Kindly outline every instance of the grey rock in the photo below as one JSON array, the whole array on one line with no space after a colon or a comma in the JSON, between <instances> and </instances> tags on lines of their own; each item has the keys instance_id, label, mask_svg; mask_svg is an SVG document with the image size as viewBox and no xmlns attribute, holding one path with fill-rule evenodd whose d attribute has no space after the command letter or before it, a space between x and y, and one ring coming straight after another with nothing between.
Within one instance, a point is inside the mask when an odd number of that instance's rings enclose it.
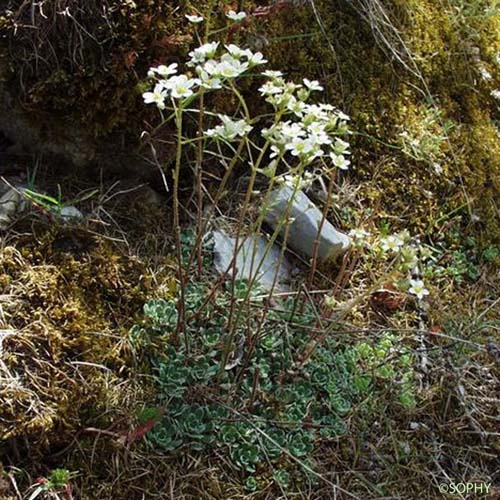
<instances>
[{"instance_id":1,"label":"grey rock","mask_svg":"<svg viewBox=\"0 0 500 500\"><path fill-rule=\"evenodd\" d=\"M268 248L269 240L262 235L249 235L242 242L242 237L238 241L238 247L241 247L236 257L237 278L248 280L255 279L264 289L271 290L277 272L277 278L275 286L276 291L288 291L292 267L285 255L280 263L281 248L275 244ZM214 265L218 272L232 274L232 263L233 256L236 252L236 239L230 236L222 230L215 230L213 234L214 244Z\"/></svg>"},{"instance_id":2,"label":"grey rock","mask_svg":"<svg viewBox=\"0 0 500 500\"><path fill-rule=\"evenodd\" d=\"M80 219L84 218L82 212L75 207L73 206L63 206L59 211L59 216L65 220Z\"/></svg>"},{"instance_id":3,"label":"grey rock","mask_svg":"<svg viewBox=\"0 0 500 500\"><path fill-rule=\"evenodd\" d=\"M270 206L266 207L265 220L273 229L277 228L287 215L289 228L286 244L289 248L306 257L313 258L315 242L318 237L318 231L323 217L322 213L314 203L301 191L296 192L289 207L294 191L291 187L284 185L272 193ZM349 237L343 233L335 229L329 221L324 220L319 237L318 258L321 263L337 258L342 255L349 249L351 242ZM280 232L280 236L284 239L286 227L286 222Z\"/></svg>"},{"instance_id":4,"label":"grey rock","mask_svg":"<svg viewBox=\"0 0 500 500\"><path fill-rule=\"evenodd\" d=\"M26 209L27 204L25 199L22 194L22 189L16 189L9 187L2 195L0 198L0 230L6 229L15 215Z\"/></svg>"}]
</instances>

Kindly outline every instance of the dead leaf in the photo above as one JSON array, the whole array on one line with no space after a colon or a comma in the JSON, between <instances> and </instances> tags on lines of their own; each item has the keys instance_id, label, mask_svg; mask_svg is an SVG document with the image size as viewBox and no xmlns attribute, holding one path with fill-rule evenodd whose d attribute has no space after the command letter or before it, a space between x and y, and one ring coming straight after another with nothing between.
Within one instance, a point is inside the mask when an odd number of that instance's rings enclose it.
<instances>
[{"instance_id":1,"label":"dead leaf","mask_svg":"<svg viewBox=\"0 0 500 500\"><path fill-rule=\"evenodd\" d=\"M401 309L405 303L406 297L400 293L386 287L381 289L377 290L371 294L370 299L370 304L373 309L378 312L389 314L391 314Z\"/></svg>"},{"instance_id":2,"label":"dead leaf","mask_svg":"<svg viewBox=\"0 0 500 500\"><path fill-rule=\"evenodd\" d=\"M137 52L133 51L131 51L124 54L124 63L127 68L127 69L131 69L134 66L138 56Z\"/></svg>"}]
</instances>

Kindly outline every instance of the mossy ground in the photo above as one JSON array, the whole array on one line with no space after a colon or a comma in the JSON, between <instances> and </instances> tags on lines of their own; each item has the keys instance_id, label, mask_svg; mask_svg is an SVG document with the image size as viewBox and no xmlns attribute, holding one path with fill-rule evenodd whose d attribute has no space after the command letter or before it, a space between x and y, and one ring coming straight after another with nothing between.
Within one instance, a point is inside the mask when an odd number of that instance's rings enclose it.
<instances>
[{"instance_id":1,"label":"mossy ground","mask_svg":"<svg viewBox=\"0 0 500 500\"><path fill-rule=\"evenodd\" d=\"M431 292L426 329L432 364L420 383L417 408L405 411L382 397L379 419L367 429L353 414L349 434L321 448L316 470L327 476L335 471L342 487L364 499L388 496L434 498L442 469L455 481L498 480L498 325L498 265L500 177L500 104L490 93L499 87L500 15L493 1L390 0L382 4L404 43L390 30L384 34L390 43L386 46L355 9L346 2L315 2L324 32L309 7L288 5L271 13L235 35L235 41L263 50L272 68L286 71L291 78L315 77L327 85L327 99L352 116L353 170L341 180L340 201L329 214L343 228L363 226L373 231L408 228L434 250L434 262L426 279ZM12 383L3 387L0 415L4 443L1 454L23 471L16 478L23 487L58 466L79 472L73 484L80 498L263 498L278 498L283 492L270 488L252 495L245 491L239 470L219 455L203 459L192 453L170 458L146 447L141 438L127 444L126 437L140 425L140 411L156 402L147 352L135 351L127 333L134 322L141 322L142 305L150 295L168 296L175 288L167 230L158 229L158 215L105 205L96 225L68 229L43 222L22 228L0 251L0 279L3 327L21 333L4 339L6 369ZM187 5L176 12L164 2L114 2L112 32L91 31L101 43L85 45L79 62L69 58L67 45L60 40L54 47L60 68L28 73L24 99L51 112L65 113L69 107L77 120L91 124L97 137L124 126L136 133L149 118L142 110L139 91L148 66L155 62L173 62L187 52L194 34L183 18ZM343 327L350 341L371 338L388 329L401 332L401 342L419 352L418 338L409 332L417 330L419 317L411 302L388 314L367 299L352 310ZM348 279L335 284L339 267L328 269L320 287L333 287L340 304L364 292L382 268L353 254L348 264ZM331 491L319 484L287 493L288 498L333 498ZM46 26L42 33L47 45L62 28L76 34L75 26L66 20L64 26ZM32 65L33 60L10 59L13 69ZM18 48L27 52L33 46L26 32ZM88 12L78 11L87 24L98 2ZM196 5L202 12L216 4L208 1ZM126 239L118 229L126 226Z\"/></svg>"},{"instance_id":2,"label":"mossy ground","mask_svg":"<svg viewBox=\"0 0 500 500\"><path fill-rule=\"evenodd\" d=\"M9 353L4 359L7 372L12 377L3 394L2 415L2 435L4 439L24 437L32 444L34 450L67 443L67 438L80 428L82 420L107 413L103 405L107 400L112 403L114 387L125 373L131 361L126 341L126 334L131 321L140 310L149 290L147 277L140 263L117 253L108 242L85 231L38 229L33 236L18 239L2 249L0 269L2 286L4 327L9 329L10 333L3 343L3 348Z\"/></svg>"}]
</instances>

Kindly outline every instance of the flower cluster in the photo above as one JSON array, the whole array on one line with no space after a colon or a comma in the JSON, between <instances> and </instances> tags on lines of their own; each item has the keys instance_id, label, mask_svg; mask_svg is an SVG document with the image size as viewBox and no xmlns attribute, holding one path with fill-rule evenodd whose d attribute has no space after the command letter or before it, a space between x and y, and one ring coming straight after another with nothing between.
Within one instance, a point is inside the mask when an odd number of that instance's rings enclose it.
<instances>
[{"instance_id":1,"label":"flower cluster","mask_svg":"<svg viewBox=\"0 0 500 500\"><path fill-rule=\"evenodd\" d=\"M161 65L150 69L148 73L149 78L155 79L154 89L143 94L145 104L155 104L160 110L165 109L167 98L178 99L186 99L197 93L199 89L214 90L222 88L227 81L238 77L250 69L266 62L262 53L240 48L233 44L225 46L226 51L217 58L216 54L219 49L219 42L211 42L202 45L189 53L190 58L186 65L194 68L195 78L191 73L177 75L177 64L172 64L168 66ZM189 16L191 22L202 22L199 17Z\"/></svg>"},{"instance_id":2,"label":"flower cluster","mask_svg":"<svg viewBox=\"0 0 500 500\"><path fill-rule=\"evenodd\" d=\"M252 129L251 125L248 124L244 119L238 120L234 120L229 117L225 115L218 115L222 122L222 124L215 127L215 128L207 130L205 134L209 137L222 139L230 141L235 139L237 136L243 137L249 133Z\"/></svg>"},{"instance_id":3,"label":"flower cluster","mask_svg":"<svg viewBox=\"0 0 500 500\"><path fill-rule=\"evenodd\" d=\"M318 81L305 78L301 84L286 81L283 74L279 71L270 70L261 74L269 79L259 89L260 93L275 110L276 121L270 128L262 130L262 135L270 146L270 158L287 158L305 166L320 158L325 159L333 166L340 169L347 169L350 164L349 155L349 144L339 137L348 132L347 125L349 117L329 104L308 102L312 94L324 90ZM144 102L148 104L155 104L160 110L165 108L167 99L188 99L202 90L213 90L232 87L231 81L239 77L249 70L267 62L261 53L241 48L233 44L225 45L222 51L219 41L202 44L190 52L187 66L194 69L190 72L178 75L176 64L151 68L148 75L155 80L154 89L143 94ZM231 141L244 136L253 129L246 120L236 119L220 115L221 124L207 131L206 136L215 139ZM311 179L294 180L282 178L288 184L310 185ZM245 14L229 12L226 16L235 21L241 21ZM200 16L187 16L189 21L197 23L203 20Z\"/></svg>"},{"instance_id":4,"label":"flower cluster","mask_svg":"<svg viewBox=\"0 0 500 500\"><path fill-rule=\"evenodd\" d=\"M388 254L397 254L399 267L402 272L414 272L418 269L420 261L425 261L429 256L428 249L421 245L411 241L410 235L408 231L402 231L402 232L384 237L379 240L378 246L383 253ZM425 288L423 280L417 279L409 279L409 285L408 292L421 300L426 296L429 295L429 291Z\"/></svg>"},{"instance_id":5,"label":"flower cluster","mask_svg":"<svg viewBox=\"0 0 500 500\"><path fill-rule=\"evenodd\" d=\"M349 236L352 238L354 247L360 250L364 248L369 250L371 249L375 251L372 255L380 258L380 255L391 258L397 257L395 262L396 268L400 273L412 275L416 273L418 274L421 263L432 257L432 254L427 247L412 239L409 232L405 230L398 233L380 237L374 235L362 228L357 228L349 231ZM425 296L429 295L429 291L425 287L424 282L420 279L404 279L398 282L411 294L422 300Z\"/></svg>"},{"instance_id":6,"label":"flower cluster","mask_svg":"<svg viewBox=\"0 0 500 500\"><path fill-rule=\"evenodd\" d=\"M143 99L146 104L156 104L159 109L165 109L165 101L168 96L175 99L182 99L190 97L194 94L194 87L199 84L199 80L190 78L186 75L177 75L177 64L172 64L169 66L160 66L150 69L148 75L151 78L158 78L158 79L152 91L143 93Z\"/></svg>"},{"instance_id":7,"label":"flower cluster","mask_svg":"<svg viewBox=\"0 0 500 500\"><path fill-rule=\"evenodd\" d=\"M282 176L280 176L277 180L279 184L282 184L294 190L301 190L310 187L314 181L315 177L312 173L308 172L304 172L302 176L290 174L286 174Z\"/></svg>"},{"instance_id":8,"label":"flower cluster","mask_svg":"<svg viewBox=\"0 0 500 500\"><path fill-rule=\"evenodd\" d=\"M349 166L350 162L346 157L350 154L348 143L339 138L333 136L346 133L349 117L336 109L331 104L314 104L308 103L311 93L324 90L317 81L312 81L304 79L302 84L285 81L281 72L277 71L267 71L262 74L270 79L260 87L259 91L266 101L274 107L276 113L287 118L276 123L271 128L263 130L263 136L271 142L271 157L282 157L288 153L299 159L302 164L307 165L318 158L329 156L331 162L338 168L345 169Z\"/></svg>"}]
</instances>

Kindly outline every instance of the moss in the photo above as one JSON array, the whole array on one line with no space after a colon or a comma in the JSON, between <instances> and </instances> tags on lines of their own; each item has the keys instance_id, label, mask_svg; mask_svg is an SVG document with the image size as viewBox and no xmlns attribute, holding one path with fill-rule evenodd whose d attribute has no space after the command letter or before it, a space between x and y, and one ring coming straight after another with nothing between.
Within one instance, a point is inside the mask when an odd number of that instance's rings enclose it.
<instances>
[{"instance_id":1,"label":"moss","mask_svg":"<svg viewBox=\"0 0 500 500\"><path fill-rule=\"evenodd\" d=\"M111 417L110 399L131 361L127 346L128 329L140 311L150 288L144 268L138 261L122 255L106 240L86 233L52 228L39 231L34 239L25 237L18 241L18 248L6 247L0 254L0 272L1 294L10 297L3 310L4 327L15 333L2 342L5 353L3 374L16 378L2 390L2 399L0 437L6 443L21 436L30 444L32 453L49 446L67 443L70 436L86 425L108 425Z\"/></svg>"},{"instance_id":2,"label":"moss","mask_svg":"<svg viewBox=\"0 0 500 500\"><path fill-rule=\"evenodd\" d=\"M32 15L18 0L9 7L16 17L3 27L9 32L12 50L9 58L18 69L23 71L24 102L38 109L70 115L75 119L90 128L96 136L105 135L119 127L127 127L131 117L139 114L140 99L133 90L144 74L148 65L153 59L166 57L169 48L160 44L163 36L177 33L180 16L174 16L175 6L156 0L137 3L115 0L104 6L98 1L88 1L82 9L77 2L64 3L72 17L57 13L63 10L58 0L52 0L44 3L44 12L35 10L34 24L39 28L34 30L23 21Z\"/></svg>"},{"instance_id":3,"label":"moss","mask_svg":"<svg viewBox=\"0 0 500 500\"><path fill-rule=\"evenodd\" d=\"M343 2L322 2L317 4L327 34L331 34L335 55L322 37L299 42L274 56L275 63L299 76L311 73L328 83L329 99L352 115L354 172L361 185L360 193L375 211L378 221L391 217L393 223L419 232L432 230L435 220L466 205L470 214L483 221L479 227L486 240L498 241L500 235L495 219L498 209L494 200L499 199L500 157L498 153L498 131L495 125L499 118L500 107L490 95L491 89L500 88L500 74L494 60L499 51L500 13L490 1L474 2L475 8L462 6L463 2L451 2L445 6L437 0L409 1L392 0L384 3L388 15L403 38L411 57L403 57L411 72L390 58L390 50L381 43L374 43L375 36L355 11ZM404 131L422 138L442 137L426 153L417 156L408 154L400 135ZM315 26L314 16L306 11L301 15L288 17L285 25L289 31L297 32L305 27ZM389 35L392 49L404 53L399 42ZM486 81L481 79L481 66L491 73L491 79ZM442 169L441 175L435 175L432 163L437 163ZM433 122L428 119L429 110L438 116ZM296 21L301 28L293 27Z\"/></svg>"}]
</instances>

